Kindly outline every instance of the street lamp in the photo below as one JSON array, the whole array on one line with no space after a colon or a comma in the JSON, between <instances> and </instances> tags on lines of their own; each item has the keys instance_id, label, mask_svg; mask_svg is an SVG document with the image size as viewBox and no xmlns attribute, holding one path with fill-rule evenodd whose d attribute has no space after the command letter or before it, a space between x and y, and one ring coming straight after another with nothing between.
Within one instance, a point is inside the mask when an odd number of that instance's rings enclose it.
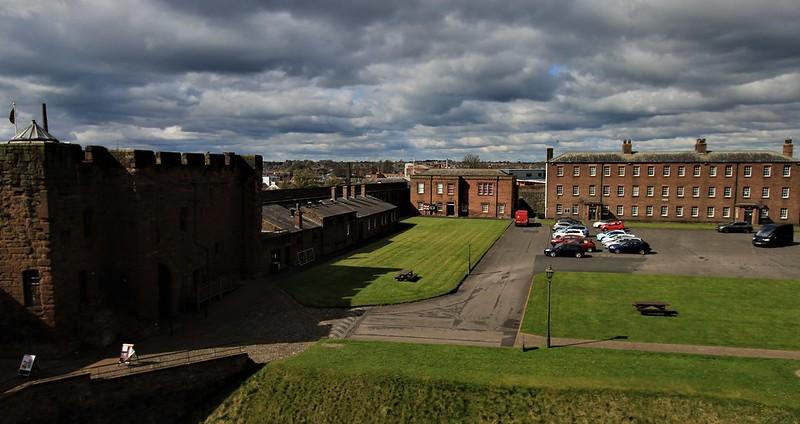
<instances>
[{"instance_id":1,"label":"street lamp","mask_svg":"<svg viewBox=\"0 0 800 424\"><path fill-rule=\"evenodd\" d=\"M554 272L550 264L545 271L547 279L547 323L546 344L546 348L551 348L551 283Z\"/></svg>"}]
</instances>

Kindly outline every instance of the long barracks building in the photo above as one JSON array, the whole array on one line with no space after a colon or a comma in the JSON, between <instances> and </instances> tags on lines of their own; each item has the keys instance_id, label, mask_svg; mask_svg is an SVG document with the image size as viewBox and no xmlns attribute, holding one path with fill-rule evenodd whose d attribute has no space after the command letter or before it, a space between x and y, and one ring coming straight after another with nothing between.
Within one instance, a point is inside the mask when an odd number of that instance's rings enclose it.
<instances>
[{"instance_id":1,"label":"long barracks building","mask_svg":"<svg viewBox=\"0 0 800 424\"><path fill-rule=\"evenodd\" d=\"M546 216L551 218L565 215L588 220L613 217L630 220L703 222L738 220L756 224L768 222L800 223L800 161L793 159L793 140L785 140L782 153L758 151L708 151L705 139L698 139L692 152L635 152L630 140L623 140L621 152L568 152L547 161L547 178Z\"/></svg>"}]
</instances>

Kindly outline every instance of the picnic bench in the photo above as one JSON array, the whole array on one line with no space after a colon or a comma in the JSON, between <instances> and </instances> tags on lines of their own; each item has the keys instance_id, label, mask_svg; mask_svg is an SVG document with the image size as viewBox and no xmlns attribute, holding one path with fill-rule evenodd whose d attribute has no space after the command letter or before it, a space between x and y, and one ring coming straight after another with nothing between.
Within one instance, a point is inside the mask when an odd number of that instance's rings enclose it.
<instances>
[{"instance_id":1,"label":"picnic bench","mask_svg":"<svg viewBox=\"0 0 800 424\"><path fill-rule=\"evenodd\" d=\"M650 315L673 316L677 315L677 311L666 309L670 304L662 301L636 301L632 304L641 315Z\"/></svg>"},{"instance_id":2,"label":"picnic bench","mask_svg":"<svg viewBox=\"0 0 800 424\"><path fill-rule=\"evenodd\" d=\"M412 270L403 270L393 278L398 281L406 281L413 282L417 281L420 277L417 273L416 275Z\"/></svg>"}]
</instances>

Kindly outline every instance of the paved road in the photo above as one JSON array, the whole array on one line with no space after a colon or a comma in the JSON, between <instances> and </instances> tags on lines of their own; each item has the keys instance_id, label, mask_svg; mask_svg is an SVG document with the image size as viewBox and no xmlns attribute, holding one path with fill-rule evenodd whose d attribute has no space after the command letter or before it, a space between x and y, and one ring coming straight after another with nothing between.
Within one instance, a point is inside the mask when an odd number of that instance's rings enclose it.
<instances>
[{"instance_id":1,"label":"paved road","mask_svg":"<svg viewBox=\"0 0 800 424\"><path fill-rule=\"evenodd\" d=\"M548 229L544 227L518 228L511 226L488 252L455 293L424 301L401 305L370 308L357 323L349 335L350 339L460 344L488 346L512 346L521 320L534 267L534 258Z\"/></svg>"}]
</instances>

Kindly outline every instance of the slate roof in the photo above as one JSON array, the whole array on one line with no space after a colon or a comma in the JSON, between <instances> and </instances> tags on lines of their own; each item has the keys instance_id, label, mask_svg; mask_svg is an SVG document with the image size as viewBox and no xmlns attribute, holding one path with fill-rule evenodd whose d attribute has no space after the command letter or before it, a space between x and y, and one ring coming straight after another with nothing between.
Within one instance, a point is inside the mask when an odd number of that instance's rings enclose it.
<instances>
[{"instance_id":1,"label":"slate roof","mask_svg":"<svg viewBox=\"0 0 800 424\"><path fill-rule=\"evenodd\" d=\"M320 227L319 224L309 220L304 217L303 224L303 229L299 229L294 226L294 218L289 210L282 206L273 204L262 206L262 219L267 221L279 228L290 233L300 232L304 229Z\"/></svg>"},{"instance_id":2,"label":"slate roof","mask_svg":"<svg viewBox=\"0 0 800 424\"><path fill-rule=\"evenodd\" d=\"M770 162L799 162L797 160L779 153L766 151L710 151L705 154L692 152L636 152L629 154L614 152L570 152L564 153L552 159L550 163L630 163L665 163L670 162L674 163L715 162L747 163Z\"/></svg>"},{"instance_id":3,"label":"slate roof","mask_svg":"<svg viewBox=\"0 0 800 424\"><path fill-rule=\"evenodd\" d=\"M509 177L510 175L502 170L498 169L468 169L448 168L446 169L430 169L423 172L418 172L416 176L492 176L490 177L500 176Z\"/></svg>"},{"instance_id":4,"label":"slate roof","mask_svg":"<svg viewBox=\"0 0 800 424\"><path fill-rule=\"evenodd\" d=\"M59 141L40 126L36 122L35 120L32 120L31 124L13 137L9 142L10 143L24 142L41 141L46 141L58 143Z\"/></svg>"},{"instance_id":5,"label":"slate roof","mask_svg":"<svg viewBox=\"0 0 800 424\"><path fill-rule=\"evenodd\" d=\"M357 217L360 218L396 209L396 206L368 195L364 196L359 196L352 198L338 198L334 201L330 200L325 200L311 203L311 206L305 205L301 206L303 210L323 218L338 215L355 212Z\"/></svg>"}]
</instances>

